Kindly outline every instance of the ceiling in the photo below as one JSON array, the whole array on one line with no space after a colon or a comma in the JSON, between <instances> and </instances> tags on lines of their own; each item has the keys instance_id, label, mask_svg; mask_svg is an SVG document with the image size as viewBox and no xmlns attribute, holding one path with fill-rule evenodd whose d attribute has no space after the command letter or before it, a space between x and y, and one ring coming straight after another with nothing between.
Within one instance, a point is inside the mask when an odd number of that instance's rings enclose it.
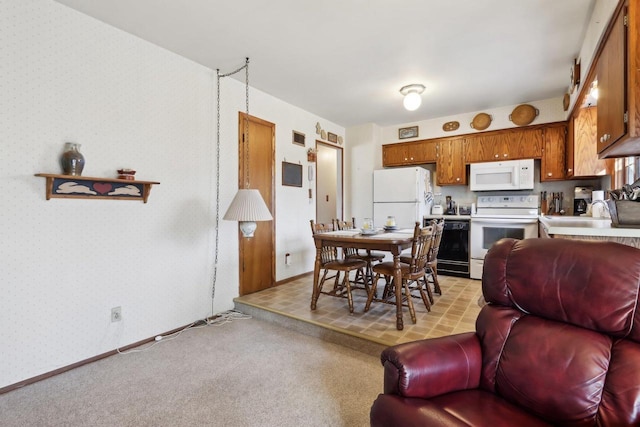
<instances>
[{"instance_id":1,"label":"ceiling","mask_svg":"<svg viewBox=\"0 0 640 427\"><path fill-rule=\"evenodd\" d=\"M230 72L243 65L245 56L250 58L250 86L345 127L368 123L384 126L408 123L562 96L568 87L571 65L579 53L596 0L467 0L449 1L427 0L343 0L337 1L263 0L56 0L61 3L222 73ZM421 107L411 113L402 107L401 86L418 82L426 86ZM244 72L236 76L244 82Z\"/></svg>"}]
</instances>

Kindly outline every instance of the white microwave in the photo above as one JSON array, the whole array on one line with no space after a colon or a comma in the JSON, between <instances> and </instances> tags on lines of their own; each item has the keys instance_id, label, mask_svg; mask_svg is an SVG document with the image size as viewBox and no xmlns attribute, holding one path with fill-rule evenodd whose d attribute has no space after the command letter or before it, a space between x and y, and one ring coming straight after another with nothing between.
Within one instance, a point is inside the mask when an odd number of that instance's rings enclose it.
<instances>
[{"instance_id":1,"label":"white microwave","mask_svg":"<svg viewBox=\"0 0 640 427\"><path fill-rule=\"evenodd\" d=\"M524 190L534 189L534 159L524 159L522 160L516 160L476 163L470 164L470 191Z\"/></svg>"}]
</instances>

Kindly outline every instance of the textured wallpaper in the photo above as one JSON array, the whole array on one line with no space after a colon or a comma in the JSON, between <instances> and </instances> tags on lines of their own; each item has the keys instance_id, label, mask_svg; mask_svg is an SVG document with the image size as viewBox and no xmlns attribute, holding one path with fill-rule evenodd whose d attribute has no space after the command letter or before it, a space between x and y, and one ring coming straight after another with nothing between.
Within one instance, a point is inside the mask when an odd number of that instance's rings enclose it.
<instances>
[{"instance_id":1,"label":"textured wallpaper","mask_svg":"<svg viewBox=\"0 0 640 427\"><path fill-rule=\"evenodd\" d=\"M214 188L212 74L208 69L49 0L0 0L0 249L0 387L5 386L183 325L209 314L212 241L211 200ZM79 142L86 161L83 176L115 177L117 168L135 168L138 179L162 182L153 188L147 204L138 201L45 199L45 180L34 173L61 173L58 159L65 142ZM110 323L111 307L122 306L122 322Z\"/></svg>"},{"instance_id":2,"label":"textured wallpaper","mask_svg":"<svg viewBox=\"0 0 640 427\"><path fill-rule=\"evenodd\" d=\"M211 300L215 234L216 72L50 0L0 0L0 195L0 388L77 362L188 324L211 314L231 309L239 288L237 222L219 221L220 245L215 300ZM308 188L316 183L305 180L302 188L281 186L281 161L306 164L306 149L315 146L315 124L343 136L345 129L252 87L250 114L276 124L275 182L276 208L276 281L312 271L315 253L308 220L315 217L315 201L308 198ZM138 201L45 199L45 179L33 175L37 173L61 173L59 158L65 142L79 143L86 160L83 176L115 177L117 168L134 168L138 179L162 183L153 187L147 204ZM238 111L245 111L244 84L229 77L221 84L220 217L237 191L238 146ZM306 148L292 143L292 129L307 135ZM110 322L111 307L122 307L122 322ZM292 265L284 265L284 253L291 253ZM252 61L252 73L262 65ZM241 66L246 53L237 55Z\"/></svg>"}]
</instances>

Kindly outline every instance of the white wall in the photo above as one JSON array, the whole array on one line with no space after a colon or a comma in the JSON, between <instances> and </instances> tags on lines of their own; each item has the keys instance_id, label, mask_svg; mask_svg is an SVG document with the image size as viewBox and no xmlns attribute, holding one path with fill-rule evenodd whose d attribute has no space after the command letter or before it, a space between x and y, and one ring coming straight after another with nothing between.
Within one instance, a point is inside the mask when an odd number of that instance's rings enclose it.
<instances>
[{"instance_id":1,"label":"white wall","mask_svg":"<svg viewBox=\"0 0 640 427\"><path fill-rule=\"evenodd\" d=\"M0 178L0 260L0 310L2 314L0 388L161 333L233 307L233 298L238 295L238 262L237 223L220 221L220 245L215 302L211 301L215 232L215 72L50 0L0 0ZM280 161L306 162L306 149L291 143L292 128L307 134L307 148L312 145L317 121L330 131L343 136L344 129L252 88L250 114L276 123L276 236L277 280L312 270L314 250L308 223L315 211L305 188L281 187ZM45 200L45 180L34 173L61 173L58 158L66 141L81 143L86 162L84 176L115 177L117 168L136 168L138 179L162 182L153 188L148 202L110 200ZM237 111L244 111L244 84L230 78L222 83L220 217L237 190ZM123 321L110 323L111 307L122 306ZM284 252L292 253L292 265L284 267Z\"/></svg>"},{"instance_id":2,"label":"white wall","mask_svg":"<svg viewBox=\"0 0 640 427\"><path fill-rule=\"evenodd\" d=\"M373 217L373 195L372 190L373 178L372 170L382 168L382 158L381 151L376 150L376 147L381 147L381 138L382 128L375 124L371 123L352 127L346 130L346 151L350 161L345 163L345 177L346 181L345 190L345 218L356 217L356 224L362 224L362 220L367 217Z\"/></svg>"}]
</instances>

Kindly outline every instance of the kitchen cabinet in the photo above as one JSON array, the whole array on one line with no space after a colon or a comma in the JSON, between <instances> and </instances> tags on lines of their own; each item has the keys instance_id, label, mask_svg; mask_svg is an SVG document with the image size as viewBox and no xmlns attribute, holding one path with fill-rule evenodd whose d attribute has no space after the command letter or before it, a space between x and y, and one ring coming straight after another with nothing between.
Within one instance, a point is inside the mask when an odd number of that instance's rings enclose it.
<instances>
[{"instance_id":1,"label":"kitchen cabinet","mask_svg":"<svg viewBox=\"0 0 640 427\"><path fill-rule=\"evenodd\" d=\"M495 161L506 159L508 156L506 138L501 134L492 132L492 133L481 134L470 136L465 140L465 158L468 163Z\"/></svg>"},{"instance_id":2,"label":"kitchen cabinet","mask_svg":"<svg viewBox=\"0 0 640 427\"><path fill-rule=\"evenodd\" d=\"M586 106L580 107L573 116L569 119L566 146L566 178L591 178L608 174L612 167L613 160L599 159L597 153L597 128L598 106Z\"/></svg>"},{"instance_id":3,"label":"kitchen cabinet","mask_svg":"<svg viewBox=\"0 0 640 427\"><path fill-rule=\"evenodd\" d=\"M416 141L405 143L401 143L387 144L382 146L383 162L383 167L398 166L405 166L432 163L436 163L436 142L424 140L422 141Z\"/></svg>"},{"instance_id":4,"label":"kitchen cabinet","mask_svg":"<svg viewBox=\"0 0 640 427\"><path fill-rule=\"evenodd\" d=\"M543 151L543 136L544 128L535 128L533 129L510 129L506 131L508 146L507 151L510 159L527 159L532 158L537 159L542 157Z\"/></svg>"},{"instance_id":5,"label":"kitchen cabinet","mask_svg":"<svg viewBox=\"0 0 640 427\"><path fill-rule=\"evenodd\" d=\"M634 0L627 0L618 7L607 31L596 64L598 86L597 151L600 158L608 158L640 155L640 36L640 3Z\"/></svg>"},{"instance_id":6,"label":"kitchen cabinet","mask_svg":"<svg viewBox=\"0 0 640 427\"><path fill-rule=\"evenodd\" d=\"M467 163L484 162L488 161L509 160L532 158L536 159L541 158L543 146L542 137L543 132L541 128L536 128L532 129L510 129L474 135L466 137L465 158Z\"/></svg>"},{"instance_id":7,"label":"kitchen cabinet","mask_svg":"<svg viewBox=\"0 0 640 427\"><path fill-rule=\"evenodd\" d=\"M565 149L566 125L562 123L551 126L547 126L543 131L543 152L541 160L540 182L563 180L565 179Z\"/></svg>"},{"instance_id":8,"label":"kitchen cabinet","mask_svg":"<svg viewBox=\"0 0 640 427\"><path fill-rule=\"evenodd\" d=\"M445 138L438 141L437 146L436 174L437 180L436 184L441 186L446 185L467 185L466 175L465 148L465 138Z\"/></svg>"}]
</instances>

